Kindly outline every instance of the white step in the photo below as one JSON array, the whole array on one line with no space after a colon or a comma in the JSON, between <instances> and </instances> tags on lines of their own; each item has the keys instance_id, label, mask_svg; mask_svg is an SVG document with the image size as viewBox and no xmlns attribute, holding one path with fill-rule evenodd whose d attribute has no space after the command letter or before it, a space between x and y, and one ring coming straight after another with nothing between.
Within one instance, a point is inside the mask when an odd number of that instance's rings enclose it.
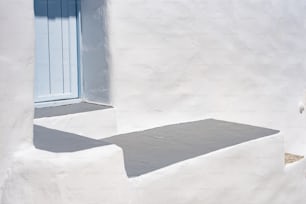
<instances>
[{"instance_id":1,"label":"white step","mask_svg":"<svg viewBox=\"0 0 306 204\"><path fill-rule=\"evenodd\" d=\"M116 124L115 113L114 108L95 104L85 103L79 103L77 104L72 104L63 106L44 108L39 108L35 110L35 115L34 124L37 125L49 128L88 137L94 139L100 139L112 136L112 135L116 134Z\"/></svg>"}]
</instances>

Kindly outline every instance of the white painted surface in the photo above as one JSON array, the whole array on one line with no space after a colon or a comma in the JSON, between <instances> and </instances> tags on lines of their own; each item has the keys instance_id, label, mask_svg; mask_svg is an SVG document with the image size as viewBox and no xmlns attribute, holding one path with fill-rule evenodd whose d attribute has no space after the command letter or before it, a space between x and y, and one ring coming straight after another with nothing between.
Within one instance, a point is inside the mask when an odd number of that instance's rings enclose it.
<instances>
[{"instance_id":1,"label":"white painted surface","mask_svg":"<svg viewBox=\"0 0 306 204\"><path fill-rule=\"evenodd\" d=\"M116 124L116 118L114 109L105 109L79 113L63 115L64 116L56 116L52 117L38 118L34 120L34 124L53 129L59 130L76 134L90 138L95 139L100 139L108 137L115 135L117 131Z\"/></svg>"},{"instance_id":2,"label":"white painted surface","mask_svg":"<svg viewBox=\"0 0 306 204\"><path fill-rule=\"evenodd\" d=\"M279 129L284 133L288 151L304 152L305 139L303 135L305 118L298 113L298 103L304 97L305 81L304 56L305 46L304 1L201 1L173 0L153 1L131 0L122 1L111 0L109 6L110 44L111 50L114 88L112 93L115 100L120 132L124 132L171 123L213 117ZM0 47L0 86L2 99L0 103L0 166L1 204L82 203L94 204L99 203L157 203L202 203L206 197L209 203L244 203L280 204L305 203L305 160L286 168L282 167L283 153L280 135L273 137L244 144L180 163L129 181L124 177L122 154L115 146L99 147L91 150L65 154L57 154L44 152L30 148L33 113L34 31L33 1L12 0L0 3L0 23L2 27ZM209 187L208 194L202 194L205 187ZM235 188L228 189L231 182ZM6 177L4 187L1 181ZM206 182L215 186L206 186ZM205 179L203 184L199 178ZM218 174L212 177L210 173Z\"/></svg>"},{"instance_id":3,"label":"white painted surface","mask_svg":"<svg viewBox=\"0 0 306 204\"><path fill-rule=\"evenodd\" d=\"M146 203L150 204L157 203L164 204L168 203L187 204L191 203L220 204L234 203L241 204L249 203L252 204L280 204L305 203L306 182L303 169L305 169L305 162L293 168L287 168L284 172L283 149L283 137L279 134L267 138L263 138L238 145L192 159L184 161L148 174L132 179L131 180L136 191L136 195L132 203Z\"/></svg>"},{"instance_id":4,"label":"white painted surface","mask_svg":"<svg viewBox=\"0 0 306 204\"><path fill-rule=\"evenodd\" d=\"M9 172L4 188L3 197L0 201L1 204L73 204L97 204L101 203L110 204L129 204L131 194L129 189L128 180L125 174L123 163L123 155L121 149L113 145L109 145L100 148L96 148L80 152L56 154L29 148L27 151L17 152L14 156L14 160Z\"/></svg>"},{"instance_id":5,"label":"white painted surface","mask_svg":"<svg viewBox=\"0 0 306 204\"><path fill-rule=\"evenodd\" d=\"M211 204L216 203L220 204L231 203L248 203L252 204L267 203L278 203L278 196L270 196L276 193L286 193L284 192L277 192L278 188L275 183L279 178L284 176L283 167L283 143L281 135L271 136L271 137L257 140L227 148L178 163L174 165L131 179L133 186L136 190L137 194L133 203L141 204L145 199L147 204L156 203L164 204L169 203L185 204L190 203L204 203ZM291 197L281 202L287 203L291 203Z\"/></svg>"},{"instance_id":6,"label":"white painted surface","mask_svg":"<svg viewBox=\"0 0 306 204\"><path fill-rule=\"evenodd\" d=\"M107 9L106 4L108 0L93 0L89 1L85 0L80 0L81 14L81 33L80 31L81 39L81 58L82 74L83 98L87 100L92 102L96 102L108 105L112 105L111 96L111 79L110 77L111 73L109 61L109 56L107 22L107 14L106 16Z\"/></svg>"},{"instance_id":7,"label":"white painted surface","mask_svg":"<svg viewBox=\"0 0 306 204\"><path fill-rule=\"evenodd\" d=\"M112 96L117 110L119 132L127 132L184 121L189 121L208 118L214 118L268 127L281 130L285 134L286 149L291 152L305 153L306 138L304 134L306 127L306 116L300 114L298 104L305 97L306 81L306 65L305 50L306 32L304 20L306 16L305 9L306 1L288 1L284 0L270 1L261 0L257 1L220 0L216 1L196 0L160 0L152 1L130 0L123 1L115 0L110 0L108 7L110 42L112 60L113 86Z\"/></svg>"},{"instance_id":8,"label":"white painted surface","mask_svg":"<svg viewBox=\"0 0 306 204\"><path fill-rule=\"evenodd\" d=\"M5 172L10 165L13 152L21 149L31 144L32 140L33 106L33 93L34 71L34 17L32 1L28 0L14 0L10 1L0 1L0 23L1 27L0 42L0 114L0 190L5 176ZM1 201L1 193L0 196Z\"/></svg>"},{"instance_id":9,"label":"white painted surface","mask_svg":"<svg viewBox=\"0 0 306 204\"><path fill-rule=\"evenodd\" d=\"M305 169L306 165L304 160L284 168L283 159L283 138L281 133L273 136L267 137L241 144L177 163L172 165L132 179L128 179L124 170L123 152L116 146L110 145L72 153L63 153L55 154L30 148L26 151L16 152L3 189L2 204L13 204L17 203L30 204L37 204L41 203L52 204L57 203L68 204L72 203L79 204L88 203L92 204L105 203L126 203L130 204L157 203L200 204L204 203L211 204L218 203L222 204L233 202L239 204L281 204L306 203L306 190Z\"/></svg>"}]
</instances>

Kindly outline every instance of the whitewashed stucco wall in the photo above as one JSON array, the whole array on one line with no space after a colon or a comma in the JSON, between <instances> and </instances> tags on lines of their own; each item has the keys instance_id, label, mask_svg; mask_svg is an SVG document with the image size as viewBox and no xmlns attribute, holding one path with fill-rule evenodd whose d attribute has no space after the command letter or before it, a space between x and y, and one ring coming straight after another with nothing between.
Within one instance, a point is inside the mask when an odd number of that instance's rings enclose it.
<instances>
[{"instance_id":1,"label":"whitewashed stucco wall","mask_svg":"<svg viewBox=\"0 0 306 204\"><path fill-rule=\"evenodd\" d=\"M233 1L227 5L229 1L179 0L148 1L142 0L111 0L108 5L110 42L112 59L113 99L121 132L183 121L213 117L273 127L282 130L289 139L299 137L303 143L304 118L297 114L297 104L304 96L304 47L303 42L306 37L302 21L304 15L302 1ZM174 194L166 194L160 186L165 184L158 179L164 175L175 172L181 168L182 172L191 167L197 167L195 160L176 166L162 170L162 174L156 172L142 180L141 178L130 183L123 170L123 153L118 147L108 146L75 153L53 154L34 149L32 143L34 46L33 7L33 0L0 1L0 25L2 26L0 42L0 88L1 92L0 109L0 195L0 202L4 204L29 203L133 203L142 203L144 198L152 202L150 190L157 194L156 201L171 198ZM260 190L266 183L266 177L271 181L262 198L278 195L276 202L283 198L284 203L303 203L305 193L304 162L290 169L286 168L286 176L270 174L256 174L256 180ZM254 149L253 157L265 150L274 154L267 166L281 165L281 144L273 140L267 148L262 149L262 145ZM246 153L241 155L241 171L248 167L248 152L250 148L246 148ZM194 195L187 191L181 202L198 199ZM139 195L137 187L144 187L148 190ZM2 189L2 181L7 172L6 186ZM189 177L191 186L196 177ZM244 184L251 182L254 177L250 177ZM288 147L295 147L291 139ZM194 174L179 174L187 177ZM155 185L150 185L153 180ZM267 203L265 198L262 203Z\"/></svg>"},{"instance_id":2,"label":"whitewashed stucco wall","mask_svg":"<svg viewBox=\"0 0 306 204\"><path fill-rule=\"evenodd\" d=\"M0 1L0 23L1 27L0 42L0 100L0 167L0 188L5 174L9 165L14 152L23 148L31 144L32 138L33 108L33 98L34 64L34 25L33 0L12 0L10 1Z\"/></svg>"},{"instance_id":3,"label":"whitewashed stucco wall","mask_svg":"<svg viewBox=\"0 0 306 204\"><path fill-rule=\"evenodd\" d=\"M106 4L107 0L93 0L89 1L85 0L81 0L80 3L81 13L80 11L81 23L80 36L81 41L80 46L80 62L81 62L80 66L82 70L82 97L86 100L90 101L97 102L109 105L111 103L110 92L110 73L108 61L109 57L108 48L108 38L106 26L107 22L106 16L105 14L107 9Z\"/></svg>"},{"instance_id":4,"label":"whitewashed stucco wall","mask_svg":"<svg viewBox=\"0 0 306 204\"><path fill-rule=\"evenodd\" d=\"M220 119L240 122L279 129L285 134L287 151L299 153L306 153L306 137L303 133L306 129L306 117L298 113L298 104L305 97L306 79L306 38L305 13L306 1L266 0L251 1L227 0L158 0L154 1L138 0L111 0L108 5L110 45L111 49L113 81L113 91L112 95L117 112L118 126L120 132L124 132L183 121L194 120L212 117Z\"/></svg>"}]
</instances>

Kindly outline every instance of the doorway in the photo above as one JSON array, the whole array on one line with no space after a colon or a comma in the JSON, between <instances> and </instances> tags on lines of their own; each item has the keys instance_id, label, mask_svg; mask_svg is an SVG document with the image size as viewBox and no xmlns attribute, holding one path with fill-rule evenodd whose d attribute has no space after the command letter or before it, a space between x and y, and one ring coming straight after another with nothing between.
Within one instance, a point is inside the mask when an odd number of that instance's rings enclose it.
<instances>
[{"instance_id":1,"label":"doorway","mask_svg":"<svg viewBox=\"0 0 306 204\"><path fill-rule=\"evenodd\" d=\"M35 44L35 93L34 98L35 103L73 99L79 97L78 76L78 59L77 36L77 7L76 0L34 0L35 18Z\"/></svg>"}]
</instances>

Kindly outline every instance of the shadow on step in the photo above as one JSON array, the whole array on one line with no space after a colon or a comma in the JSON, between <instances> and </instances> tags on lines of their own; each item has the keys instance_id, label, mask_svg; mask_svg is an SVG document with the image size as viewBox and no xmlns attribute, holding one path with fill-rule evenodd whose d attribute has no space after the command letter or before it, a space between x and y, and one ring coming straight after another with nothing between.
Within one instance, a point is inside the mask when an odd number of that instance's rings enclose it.
<instances>
[{"instance_id":1,"label":"shadow on step","mask_svg":"<svg viewBox=\"0 0 306 204\"><path fill-rule=\"evenodd\" d=\"M103 141L116 144L122 148L124 152L125 167L129 177L135 177L184 160L189 159L218 150L224 148L251 140L275 134L280 131L270 129L235 123L211 119L178 124L161 127L143 131L120 135L104 139Z\"/></svg>"},{"instance_id":2,"label":"shadow on step","mask_svg":"<svg viewBox=\"0 0 306 204\"><path fill-rule=\"evenodd\" d=\"M110 144L108 142L96 140L78 135L66 132L56 130L47 128L40 126L34 125L34 137L33 142L35 147L38 149L59 153L62 152L73 152L101 146L108 145Z\"/></svg>"},{"instance_id":3,"label":"shadow on step","mask_svg":"<svg viewBox=\"0 0 306 204\"><path fill-rule=\"evenodd\" d=\"M278 133L280 131L265 128L223 121L211 119L198 121L178 124L161 127L133 133L119 135L100 140L95 140L72 134L35 126L34 143L37 148L55 152L64 152L75 151L110 144L115 144L119 146L123 149L124 155L125 168L128 176L133 177L141 175L173 164L184 160L189 159L218 150L224 148L252 140Z\"/></svg>"},{"instance_id":4,"label":"shadow on step","mask_svg":"<svg viewBox=\"0 0 306 204\"><path fill-rule=\"evenodd\" d=\"M111 106L107 106L103 105L89 103L85 102L83 102L79 103L52 107L39 108L35 108L35 112L34 117L35 119L39 118L48 117L62 116L63 115L79 113L86 112L101 110L112 108Z\"/></svg>"}]
</instances>

